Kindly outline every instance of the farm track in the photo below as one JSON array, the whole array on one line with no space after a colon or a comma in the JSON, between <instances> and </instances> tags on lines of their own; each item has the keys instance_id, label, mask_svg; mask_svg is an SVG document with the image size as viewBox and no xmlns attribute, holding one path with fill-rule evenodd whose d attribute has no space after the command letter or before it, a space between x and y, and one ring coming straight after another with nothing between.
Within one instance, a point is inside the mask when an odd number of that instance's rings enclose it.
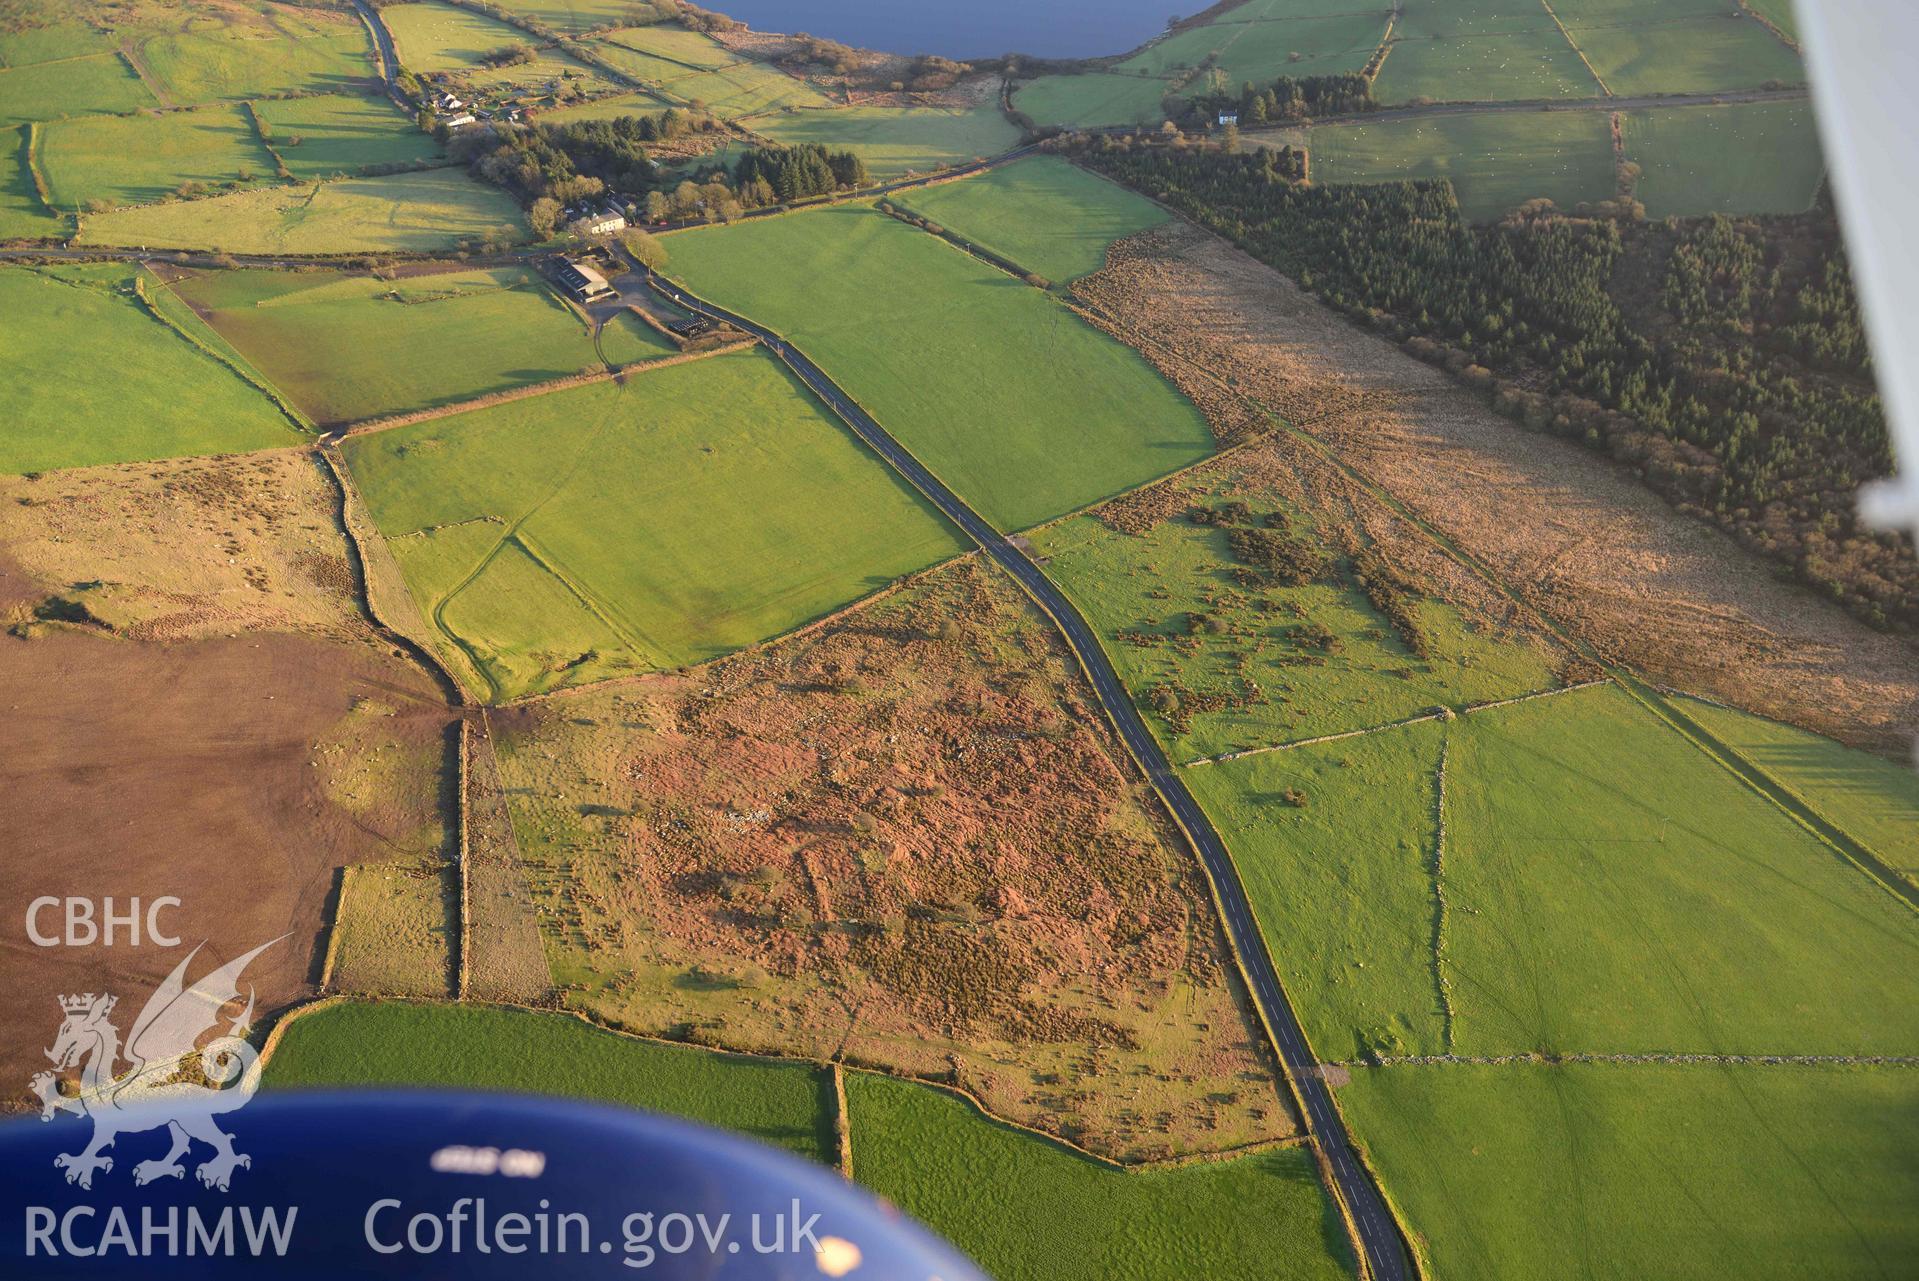
<instances>
[{"instance_id":1,"label":"farm track","mask_svg":"<svg viewBox=\"0 0 1919 1281\"><path fill-rule=\"evenodd\" d=\"M994 528L920 462L806 356L773 331L648 275L675 302L758 336L865 443L1011 575L1057 627L1078 660L1104 710L1136 762L1190 842L1212 884L1233 950L1266 1028L1281 1057L1304 1120L1356 1242L1366 1275L1377 1281L1409 1281L1413 1274L1401 1230L1354 1150L1328 1086L1253 921L1249 901L1225 845L1146 726L1095 635L1074 606L1019 545Z\"/></svg>"}]
</instances>

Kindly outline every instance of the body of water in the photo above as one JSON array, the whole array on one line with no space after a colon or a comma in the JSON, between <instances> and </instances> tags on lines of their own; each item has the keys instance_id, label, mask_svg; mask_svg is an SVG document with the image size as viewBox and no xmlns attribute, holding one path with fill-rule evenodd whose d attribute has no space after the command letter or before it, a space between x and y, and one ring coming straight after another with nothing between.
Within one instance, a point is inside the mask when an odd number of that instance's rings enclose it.
<instances>
[{"instance_id":1,"label":"body of water","mask_svg":"<svg viewBox=\"0 0 1919 1281\"><path fill-rule=\"evenodd\" d=\"M1075 58L1115 54L1130 50L1164 29L1172 15L1197 12L1203 2L1183 10L1173 0L976 0L702 0L705 5L763 31L804 32L860 47L904 54L933 53L955 58L985 58L1013 52L1048 58Z\"/></svg>"}]
</instances>

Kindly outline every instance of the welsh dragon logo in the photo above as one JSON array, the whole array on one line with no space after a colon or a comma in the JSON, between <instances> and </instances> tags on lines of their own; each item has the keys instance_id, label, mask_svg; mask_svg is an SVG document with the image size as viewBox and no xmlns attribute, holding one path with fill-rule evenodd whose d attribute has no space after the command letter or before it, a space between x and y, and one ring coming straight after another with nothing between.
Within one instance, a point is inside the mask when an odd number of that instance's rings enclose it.
<instances>
[{"instance_id":1,"label":"welsh dragon logo","mask_svg":"<svg viewBox=\"0 0 1919 1281\"><path fill-rule=\"evenodd\" d=\"M221 1009L240 995L236 982L249 962L280 939L274 939L238 957L187 986L184 974L200 947L195 947L156 989L134 1022L123 1050L119 1032L109 1018L117 1002L114 996L87 994L59 998L64 1018L52 1048L46 1052L55 1069L36 1074L30 1084L42 1103L43 1122L64 1111L91 1117L94 1135L82 1151L55 1157L68 1182L90 1189L95 1171L111 1172L113 1159L102 1154L122 1134L166 1127L172 1143L164 1157L142 1161L132 1168L135 1184L185 1176L182 1161L196 1140L215 1150L195 1171L202 1184L227 1191L235 1168L250 1166L250 1157L234 1150L232 1137L219 1127L216 1118L245 1106L257 1088L257 1051L243 1038L255 1008L251 989L245 1007L223 1034L200 1046L199 1038L219 1025ZM84 1062L77 1098L61 1094L56 1074ZM116 1074L115 1067L124 1054L128 1068Z\"/></svg>"}]
</instances>

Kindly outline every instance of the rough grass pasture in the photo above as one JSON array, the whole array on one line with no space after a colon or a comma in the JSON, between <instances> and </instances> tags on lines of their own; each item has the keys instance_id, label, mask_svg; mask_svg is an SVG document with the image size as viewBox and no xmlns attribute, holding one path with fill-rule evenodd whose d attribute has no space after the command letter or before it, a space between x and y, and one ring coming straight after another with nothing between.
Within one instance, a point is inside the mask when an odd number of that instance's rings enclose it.
<instances>
[{"instance_id":1,"label":"rough grass pasture","mask_svg":"<svg viewBox=\"0 0 1919 1281\"><path fill-rule=\"evenodd\" d=\"M0 69L0 127L91 113L125 112L155 105L155 99L128 64L119 55L110 53L81 58Z\"/></svg>"},{"instance_id":2,"label":"rough grass pasture","mask_svg":"<svg viewBox=\"0 0 1919 1281\"><path fill-rule=\"evenodd\" d=\"M241 107L213 106L192 110L124 116L82 117L43 124L40 163L56 206L73 211L96 206L118 207L152 202L190 184L199 188L226 188L273 180L276 166Z\"/></svg>"},{"instance_id":3,"label":"rough grass pasture","mask_svg":"<svg viewBox=\"0 0 1919 1281\"><path fill-rule=\"evenodd\" d=\"M1608 121L1604 112L1568 112L1445 116L1430 119L1315 127L1310 133L1311 172L1319 183L1363 183L1419 178L1451 179L1464 216L1471 220L1491 219L1535 197L1549 197L1563 208L1612 197L1616 184Z\"/></svg>"},{"instance_id":4,"label":"rough grass pasture","mask_svg":"<svg viewBox=\"0 0 1919 1281\"><path fill-rule=\"evenodd\" d=\"M338 272L222 271L184 277L174 290L317 422L332 424L451 403L601 367L591 332L579 315L562 304L530 268L504 267L461 270L389 280ZM654 356L670 355L674 348L651 330L642 328Z\"/></svg>"},{"instance_id":5,"label":"rough grass pasture","mask_svg":"<svg viewBox=\"0 0 1919 1281\"><path fill-rule=\"evenodd\" d=\"M975 556L957 559L808 631L691 671L519 704L492 714L503 782L561 1000L611 1025L822 1059L832 1055L922 1078L954 1072L988 1109L1125 1160L1236 1148L1294 1132L1282 1092L1255 1043L1194 864L1150 814L1150 797L1120 774L1076 667L1042 615L993 564ZM940 905L1022 903L1018 917ZM808 833L798 862L790 833ZM742 911L762 924L739 930Z\"/></svg>"},{"instance_id":6,"label":"rough grass pasture","mask_svg":"<svg viewBox=\"0 0 1919 1281\"><path fill-rule=\"evenodd\" d=\"M1074 1278L1164 1278L1219 1277L1338 1278L1352 1275L1343 1230L1319 1183L1311 1155L1299 1146L1145 1172L1116 1170L986 1117L967 1101L932 1087L857 1071L846 1078L855 1179L951 1240L1000 1281L1067 1281Z\"/></svg>"},{"instance_id":7,"label":"rough grass pasture","mask_svg":"<svg viewBox=\"0 0 1919 1281\"><path fill-rule=\"evenodd\" d=\"M1458 1051L1473 1054L1524 1052L1919 1054L1919 921L1902 901L1824 845L1620 689L1609 686L1462 717L1450 728L1443 883L1448 909L1440 960L1453 989Z\"/></svg>"},{"instance_id":8,"label":"rough grass pasture","mask_svg":"<svg viewBox=\"0 0 1919 1281\"><path fill-rule=\"evenodd\" d=\"M1288 515L1289 533L1315 548L1335 568L1306 584L1246 586L1242 576L1255 568L1234 556L1229 529L1176 516L1143 533L1121 533L1089 514L1034 531L1033 543L1048 560L1048 573L1072 597L1094 626L1147 719L1177 762L1381 725L1442 706L1456 708L1555 687L1555 653L1544 647L1471 627L1455 608L1421 596L1412 603L1425 655L1419 655L1354 582L1335 549L1296 511L1284 507L1257 486L1197 473L1180 481L1180 490L1196 506L1216 511L1235 501L1252 506L1247 525L1256 527L1274 511Z\"/></svg>"},{"instance_id":9,"label":"rough grass pasture","mask_svg":"<svg viewBox=\"0 0 1919 1281\"><path fill-rule=\"evenodd\" d=\"M1438 1065L1359 1069L1339 1092L1340 1105L1439 1281L1527 1277L1654 1277L1706 1281L1731 1276L1767 1281L1821 1277L1897 1276L1919 1252L1919 1152L1910 1139L1919 1120L1919 1069L1796 1066L1524 1063L1495 1066Z\"/></svg>"},{"instance_id":10,"label":"rough grass pasture","mask_svg":"<svg viewBox=\"0 0 1919 1281\"><path fill-rule=\"evenodd\" d=\"M455 872L440 860L413 863L387 863L344 868L333 926L331 985L339 990L366 995L447 997L456 987L455 954L458 925L458 892Z\"/></svg>"},{"instance_id":11,"label":"rough grass pasture","mask_svg":"<svg viewBox=\"0 0 1919 1281\"><path fill-rule=\"evenodd\" d=\"M376 76L371 40L353 14L282 8L277 25L290 33L191 30L156 35L140 43L138 55L171 104L180 105L293 93L357 92L372 89Z\"/></svg>"},{"instance_id":12,"label":"rough grass pasture","mask_svg":"<svg viewBox=\"0 0 1919 1281\"><path fill-rule=\"evenodd\" d=\"M64 229L64 221L50 212L37 194L29 168L26 127L0 129L0 240L49 237L59 235Z\"/></svg>"},{"instance_id":13,"label":"rough grass pasture","mask_svg":"<svg viewBox=\"0 0 1919 1281\"><path fill-rule=\"evenodd\" d=\"M1164 223L1168 215L1147 199L1056 157L1037 156L967 179L902 193L895 202L1042 277L1063 283L1101 269L1111 242Z\"/></svg>"},{"instance_id":14,"label":"rough grass pasture","mask_svg":"<svg viewBox=\"0 0 1919 1281\"><path fill-rule=\"evenodd\" d=\"M1162 103L1173 87L1169 81L1144 75L1107 72L1066 75L1046 75L1020 85L1013 95L1013 107L1040 125L1076 127L1156 123L1166 118Z\"/></svg>"},{"instance_id":15,"label":"rough grass pasture","mask_svg":"<svg viewBox=\"0 0 1919 1281\"><path fill-rule=\"evenodd\" d=\"M263 100L253 104L268 142L296 180L327 178L357 173L374 166L404 166L439 157L440 147L387 99L354 95L318 95L301 98Z\"/></svg>"},{"instance_id":16,"label":"rough grass pasture","mask_svg":"<svg viewBox=\"0 0 1919 1281\"><path fill-rule=\"evenodd\" d=\"M1838 827L1909 878L1919 881L1919 780L1907 765L1843 746L1832 739L1702 700L1684 699L1677 703L1687 717L1802 799L1829 822Z\"/></svg>"},{"instance_id":17,"label":"rough grass pasture","mask_svg":"<svg viewBox=\"0 0 1919 1281\"><path fill-rule=\"evenodd\" d=\"M1787 102L1633 111L1624 116L1624 136L1627 158L1643 168L1635 193L1646 205L1648 217L1691 216L1712 213L1798 213L1810 208L1824 175L1824 162L1810 104Z\"/></svg>"},{"instance_id":18,"label":"rough grass pasture","mask_svg":"<svg viewBox=\"0 0 1919 1281\"><path fill-rule=\"evenodd\" d=\"M430 252L488 238L509 242L526 237L520 209L502 189L479 183L458 168L248 191L221 197L120 210L84 219L78 239L81 244L213 249L238 253L343 254L394 251Z\"/></svg>"},{"instance_id":19,"label":"rough grass pasture","mask_svg":"<svg viewBox=\"0 0 1919 1281\"><path fill-rule=\"evenodd\" d=\"M1384 8L1288 19L1263 18L1247 12L1257 5L1248 5L1226 13L1220 20L1178 33L1117 64L1118 71L1170 77L1202 68L1217 68L1231 89L1247 81L1263 84L1280 76L1328 75L1363 70L1387 30L1388 11Z\"/></svg>"},{"instance_id":20,"label":"rough grass pasture","mask_svg":"<svg viewBox=\"0 0 1919 1281\"><path fill-rule=\"evenodd\" d=\"M1135 353L1084 323L1051 298L915 228L855 204L668 236L671 272L705 297L780 329L953 488L1003 529L1024 528L1204 458L1213 443L1201 414Z\"/></svg>"},{"instance_id":21,"label":"rough grass pasture","mask_svg":"<svg viewBox=\"0 0 1919 1281\"><path fill-rule=\"evenodd\" d=\"M1774 82L1803 84L1806 74L1796 55L1757 22L1730 6L1720 6L1711 15L1688 19L1580 25L1568 17L1569 35L1613 94L1695 93L1763 87Z\"/></svg>"},{"instance_id":22,"label":"rough grass pasture","mask_svg":"<svg viewBox=\"0 0 1919 1281\"><path fill-rule=\"evenodd\" d=\"M833 150L850 150L861 156L873 177L882 179L964 163L1004 152L1019 142L1019 132L1000 112L996 102L989 101L966 110L928 107L899 108L873 107L820 108L782 112L753 119L753 129L785 145L819 143Z\"/></svg>"},{"instance_id":23,"label":"rough grass pasture","mask_svg":"<svg viewBox=\"0 0 1919 1281\"><path fill-rule=\"evenodd\" d=\"M288 1027L262 1078L266 1089L428 1085L527 1092L604 1100L682 1117L740 1132L815 1160L831 1162L834 1150L829 1115L831 1094L824 1073L811 1065L735 1056L623 1037L562 1014L441 1004L345 1003L298 1017Z\"/></svg>"},{"instance_id":24,"label":"rough grass pasture","mask_svg":"<svg viewBox=\"0 0 1919 1281\"><path fill-rule=\"evenodd\" d=\"M709 658L789 629L960 550L954 534L908 493L768 355L752 353L707 359L405 427L348 438L347 456L375 520L391 543L420 606L490 694L508 696L631 670L672 667Z\"/></svg>"},{"instance_id":25,"label":"rough grass pasture","mask_svg":"<svg viewBox=\"0 0 1919 1281\"><path fill-rule=\"evenodd\" d=\"M1376 78L1373 93L1385 105L1424 99L1439 101L1483 101L1591 97L1601 94L1600 86L1542 5L1530 5L1514 0L1409 0L1394 30L1392 46Z\"/></svg>"},{"instance_id":26,"label":"rough grass pasture","mask_svg":"<svg viewBox=\"0 0 1919 1281\"><path fill-rule=\"evenodd\" d=\"M0 269L0 312L9 318L9 340L0 351L0 469L9 473L176 456L248 451L295 443L300 437L286 417L261 393L194 343L150 315L132 293L134 270L116 265L36 270Z\"/></svg>"}]
</instances>

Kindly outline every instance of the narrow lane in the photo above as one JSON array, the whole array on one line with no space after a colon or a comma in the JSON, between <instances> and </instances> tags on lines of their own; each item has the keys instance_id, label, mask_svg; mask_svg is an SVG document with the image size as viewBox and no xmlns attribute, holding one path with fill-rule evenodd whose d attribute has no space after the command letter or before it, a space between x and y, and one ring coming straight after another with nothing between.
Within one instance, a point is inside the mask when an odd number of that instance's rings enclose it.
<instances>
[{"instance_id":1,"label":"narrow lane","mask_svg":"<svg viewBox=\"0 0 1919 1281\"><path fill-rule=\"evenodd\" d=\"M1097 695L1134 758L1184 830L1217 889L1227 929L1249 977L1252 993L1302 1102L1306 1126L1326 1159L1338 1194L1350 1214L1368 1275L1376 1281L1406 1281L1412 1274L1398 1226L1352 1148L1349 1137L1254 923L1247 896L1225 845L1146 726L1095 635L1074 606L1023 551L985 521L830 380L818 366L774 331L705 301L635 264L650 284L675 303L755 335L880 456L1003 567L1053 619L1078 658Z\"/></svg>"}]
</instances>

